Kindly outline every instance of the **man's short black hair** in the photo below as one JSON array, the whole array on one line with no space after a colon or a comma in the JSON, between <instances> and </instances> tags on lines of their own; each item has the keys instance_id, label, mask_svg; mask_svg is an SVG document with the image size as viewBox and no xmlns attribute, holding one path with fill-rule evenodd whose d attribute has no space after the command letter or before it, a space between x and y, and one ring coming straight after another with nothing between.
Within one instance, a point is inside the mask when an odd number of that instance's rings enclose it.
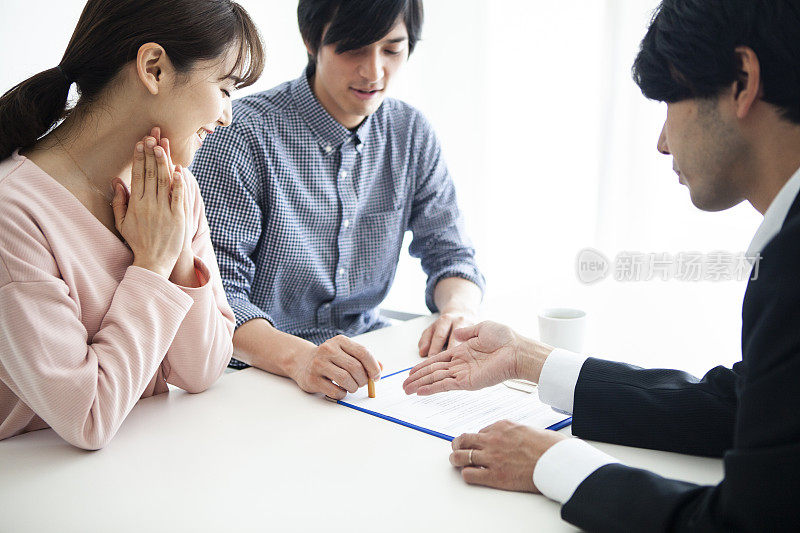
<instances>
[{"instance_id":1,"label":"man's short black hair","mask_svg":"<svg viewBox=\"0 0 800 533\"><path fill-rule=\"evenodd\" d=\"M735 47L747 46L755 52L759 60L764 101L777 106L788 121L800 124L800 0L663 0L654 14L632 69L633 78L647 98L672 103L691 98L708 98L717 96L726 88L741 78L740 65L735 54Z\"/></svg>"},{"instance_id":2,"label":"man's short black hair","mask_svg":"<svg viewBox=\"0 0 800 533\"><path fill-rule=\"evenodd\" d=\"M423 18L422 0L300 0L297 9L299 27L302 37L310 46L315 55L323 45L336 44L336 52L341 53L366 46L383 38L391 29L399 17L403 17L408 33L409 55L421 37ZM314 57L309 55L309 68L313 73L314 65Z\"/></svg>"}]
</instances>

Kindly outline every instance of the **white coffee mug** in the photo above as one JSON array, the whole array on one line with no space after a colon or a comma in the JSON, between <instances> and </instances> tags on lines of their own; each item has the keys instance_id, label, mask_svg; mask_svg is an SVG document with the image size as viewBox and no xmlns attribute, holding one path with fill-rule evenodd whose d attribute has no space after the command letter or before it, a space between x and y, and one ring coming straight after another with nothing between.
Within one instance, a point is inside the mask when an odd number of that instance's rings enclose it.
<instances>
[{"instance_id":1,"label":"white coffee mug","mask_svg":"<svg viewBox=\"0 0 800 533\"><path fill-rule=\"evenodd\" d=\"M583 349L586 325L586 312L578 309L568 308L548 308L541 311L538 316L540 341L551 346L580 353Z\"/></svg>"}]
</instances>

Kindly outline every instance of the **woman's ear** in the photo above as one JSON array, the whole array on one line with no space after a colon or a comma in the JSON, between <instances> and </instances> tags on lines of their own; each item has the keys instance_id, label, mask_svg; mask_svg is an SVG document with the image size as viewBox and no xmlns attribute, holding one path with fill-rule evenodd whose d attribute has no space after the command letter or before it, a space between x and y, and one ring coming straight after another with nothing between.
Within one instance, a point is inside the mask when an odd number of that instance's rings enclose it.
<instances>
[{"instance_id":1,"label":"woman's ear","mask_svg":"<svg viewBox=\"0 0 800 533\"><path fill-rule=\"evenodd\" d=\"M138 77L150 94L155 95L164 87L165 80L172 75L172 66L163 47L156 43L144 43L138 50L136 61L136 69Z\"/></svg>"}]
</instances>

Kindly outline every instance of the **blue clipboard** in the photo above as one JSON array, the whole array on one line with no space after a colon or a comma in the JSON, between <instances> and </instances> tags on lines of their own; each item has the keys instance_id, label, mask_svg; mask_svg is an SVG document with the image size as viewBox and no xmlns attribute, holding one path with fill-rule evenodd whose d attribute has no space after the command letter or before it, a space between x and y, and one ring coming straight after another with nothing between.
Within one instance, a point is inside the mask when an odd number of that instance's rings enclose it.
<instances>
[{"instance_id":1,"label":"blue clipboard","mask_svg":"<svg viewBox=\"0 0 800 533\"><path fill-rule=\"evenodd\" d=\"M367 414L410 428L447 441L453 441L455 437L413 424L406 421L363 408L346 402L342 400L337 400L336 403ZM570 425L572 421L572 417L568 417L544 429L556 431L561 429ZM414 367L401 370L385 376L381 377L381 380L407 371Z\"/></svg>"}]
</instances>

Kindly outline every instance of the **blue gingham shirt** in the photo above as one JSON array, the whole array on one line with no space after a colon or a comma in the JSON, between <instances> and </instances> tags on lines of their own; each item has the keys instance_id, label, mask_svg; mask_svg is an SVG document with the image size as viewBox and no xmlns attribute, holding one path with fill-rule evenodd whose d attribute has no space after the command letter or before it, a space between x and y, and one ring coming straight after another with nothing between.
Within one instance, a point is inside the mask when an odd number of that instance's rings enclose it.
<instances>
[{"instance_id":1,"label":"blue gingham shirt","mask_svg":"<svg viewBox=\"0 0 800 533\"><path fill-rule=\"evenodd\" d=\"M429 123L417 110L398 100L388 99L354 131L348 130L329 115L314 97L306 76L233 102L233 124L206 137L191 167L199 182L227 297L236 317L236 327L254 318L265 318L278 329L319 344L338 334L352 336L387 325L377 310L392 285L405 231L414 232L409 254L420 259L427 277L426 302L431 311L437 311L432 295L437 282L444 277L461 277L485 287L457 205L455 190L442 157L440 145Z\"/></svg>"}]
</instances>

